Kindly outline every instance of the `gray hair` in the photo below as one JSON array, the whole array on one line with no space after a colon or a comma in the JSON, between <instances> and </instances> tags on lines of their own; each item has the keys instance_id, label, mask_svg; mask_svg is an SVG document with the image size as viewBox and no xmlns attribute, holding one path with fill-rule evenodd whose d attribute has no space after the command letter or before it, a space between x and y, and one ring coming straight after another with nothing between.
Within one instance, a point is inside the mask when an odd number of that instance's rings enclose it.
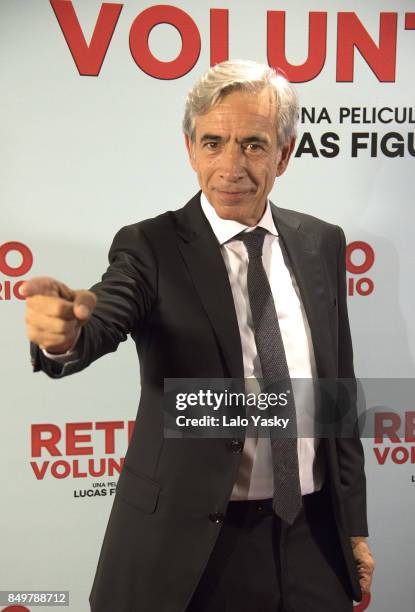
<instances>
[{"instance_id":1,"label":"gray hair","mask_svg":"<svg viewBox=\"0 0 415 612\"><path fill-rule=\"evenodd\" d=\"M184 133L194 142L195 117L206 113L216 104L221 102L229 93L238 90L250 93L258 93L269 87L274 92L277 105L276 127L278 145L282 147L289 142L291 138L296 136L296 128L298 120L299 107L297 94L285 76L267 65L245 60L234 60L220 63L210 68L195 84L187 96L185 106L185 112L182 125Z\"/></svg>"}]
</instances>

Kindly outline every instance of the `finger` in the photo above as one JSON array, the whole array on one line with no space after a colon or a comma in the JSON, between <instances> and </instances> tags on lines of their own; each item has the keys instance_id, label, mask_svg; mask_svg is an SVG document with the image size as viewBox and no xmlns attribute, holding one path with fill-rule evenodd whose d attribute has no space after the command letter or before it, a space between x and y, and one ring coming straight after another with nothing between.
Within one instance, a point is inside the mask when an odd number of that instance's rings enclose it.
<instances>
[{"instance_id":1,"label":"finger","mask_svg":"<svg viewBox=\"0 0 415 612\"><path fill-rule=\"evenodd\" d=\"M374 569L375 564L373 558L371 557L367 557L357 560L357 562L359 571L362 570L369 573L372 573Z\"/></svg>"},{"instance_id":2,"label":"finger","mask_svg":"<svg viewBox=\"0 0 415 612\"><path fill-rule=\"evenodd\" d=\"M362 589L363 592L370 592L371 588L372 580L372 574L371 570L366 572L360 573L359 578L360 585Z\"/></svg>"},{"instance_id":3,"label":"finger","mask_svg":"<svg viewBox=\"0 0 415 612\"><path fill-rule=\"evenodd\" d=\"M20 290L24 297L30 297L36 295L41 295L59 297L69 300L73 300L73 291L64 284L51 277L35 277L23 283Z\"/></svg>"},{"instance_id":4,"label":"finger","mask_svg":"<svg viewBox=\"0 0 415 612\"><path fill-rule=\"evenodd\" d=\"M35 313L29 310L26 312L25 319L27 324L40 332L63 334L69 338L76 335L77 331L79 328L79 322L74 318L67 320L60 318L48 316L41 313Z\"/></svg>"},{"instance_id":5,"label":"finger","mask_svg":"<svg viewBox=\"0 0 415 612\"><path fill-rule=\"evenodd\" d=\"M75 327L70 333L66 332L52 331L49 327L47 330L36 325L27 324L26 330L28 339L41 347L52 346L66 347L63 351L58 350L57 352L63 352L75 342L79 330Z\"/></svg>"},{"instance_id":6,"label":"finger","mask_svg":"<svg viewBox=\"0 0 415 612\"><path fill-rule=\"evenodd\" d=\"M73 311L75 315L81 322L85 322L90 316L95 308L97 301L96 295L93 292L84 290L77 290L75 293Z\"/></svg>"},{"instance_id":7,"label":"finger","mask_svg":"<svg viewBox=\"0 0 415 612\"><path fill-rule=\"evenodd\" d=\"M40 295L35 295L31 297L26 298L26 308L27 312L36 313L40 313L47 316L61 318L67 320L74 319L73 302L59 298Z\"/></svg>"},{"instance_id":8,"label":"finger","mask_svg":"<svg viewBox=\"0 0 415 612\"><path fill-rule=\"evenodd\" d=\"M362 592L362 593L367 594L365 593L370 593L371 589L371 581L367 580L360 580L360 585Z\"/></svg>"},{"instance_id":9,"label":"finger","mask_svg":"<svg viewBox=\"0 0 415 612\"><path fill-rule=\"evenodd\" d=\"M63 334L56 334L48 332L40 331L32 328L28 330L28 336L30 341L36 344L40 347L49 351L60 353L64 353L73 343L75 339L68 341L68 338ZM59 346L59 350L55 349Z\"/></svg>"}]
</instances>

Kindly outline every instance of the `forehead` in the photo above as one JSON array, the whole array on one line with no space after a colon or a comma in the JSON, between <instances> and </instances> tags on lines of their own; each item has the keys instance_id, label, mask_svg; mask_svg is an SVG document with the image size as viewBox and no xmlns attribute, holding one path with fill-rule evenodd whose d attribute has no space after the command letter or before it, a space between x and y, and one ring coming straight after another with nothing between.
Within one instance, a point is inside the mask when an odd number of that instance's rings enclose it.
<instances>
[{"instance_id":1,"label":"forehead","mask_svg":"<svg viewBox=\"0 0 415 612\"><path fill-rule=\"evenodd\" d=\"M276 133L276 121L277 103L274 92L268 88L256 93L251 93L240 91L234 91L225 96L222 100L211 108L208 112L203 115L196 116L195 121L195 126L197 137L202 136L204 132L240 131L247 132L252 131L266 133Z\"/></svg>"}]
</instances>

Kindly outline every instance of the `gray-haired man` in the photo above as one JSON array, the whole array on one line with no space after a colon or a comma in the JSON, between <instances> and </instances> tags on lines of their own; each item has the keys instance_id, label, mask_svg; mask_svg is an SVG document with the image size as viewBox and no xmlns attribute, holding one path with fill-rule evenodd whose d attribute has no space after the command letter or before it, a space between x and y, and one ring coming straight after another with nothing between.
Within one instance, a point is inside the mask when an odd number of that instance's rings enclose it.
<instances>
[{"instance_id":1,"label":"gray-haired man","mask_svg":"<svg viewBox=\"0 0 415 612\"><path fill-rule=\"evenodd\" d=\"M286 79L265 66L251 62L224 62L207 71L187 97L184 127L186 146L202 190L181 209L120 229L110 249L108 270L90 291L73 291L55 279L37 278L26 283L28 336L32 342L33 368L56 378L79 371L104 354L113 350L131 333L140 359L142 389L137 424L128 450L104 540L90 599L92 612L276 612L344 612L352 610L352 600L370 589L373 561L366 542L367 531L364 462L360 439L298 439L293 455L279 456L269 438L223 439L171 439L163 436L163 384L165 378L265 378L265 372L286 372L291 378L354 378L353 359L346 304L344 256L345 241L342 229L304 214L278 208L267 200L275 180L285 172L294 147L298 109L297 97Z\"/></svg>"}]
</instances>

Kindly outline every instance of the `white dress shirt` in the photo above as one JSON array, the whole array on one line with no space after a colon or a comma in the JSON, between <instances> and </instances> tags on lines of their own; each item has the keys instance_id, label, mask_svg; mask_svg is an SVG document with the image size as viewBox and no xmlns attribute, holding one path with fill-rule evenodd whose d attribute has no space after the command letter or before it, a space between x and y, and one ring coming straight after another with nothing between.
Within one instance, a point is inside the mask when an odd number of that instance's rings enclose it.
<instances>
[{"instance_id":1,"label":"white dress shirt","mask_svg":"<svg viewBox=\"0 0 415 612\"><path fill-rule=\"evenodd\" d=\"M284 346L289 373L292 379L308 379L316 377L316 367L310 331L295 278L284 259L279 240L278 232L273 219L268 201L264 214L256 227L261 227L267 230L263 247L263 264L271 287ZM241 240L233 238L244 230L250 231L254 229L236 221L221 219L202 192L201 199L202 209L219 243L231 286L242 345L244 373L245 379L262 377L261 366L255 342L252 318L247 287L248 254L245 245ZM270 438L262 437L246 437L239 473L231 495L231 500L260 499L273 498L272 460ZM311 493L321 488L323 477L322 465L317 465L317 454L318 440L314 438L298 437L299 472L301 491L303 495ZM297 384L293 381L296 410L298 423L302 418L312 420L314 413L314 397L312 393L312 385Z\"/></svg>"}]
</instances>

